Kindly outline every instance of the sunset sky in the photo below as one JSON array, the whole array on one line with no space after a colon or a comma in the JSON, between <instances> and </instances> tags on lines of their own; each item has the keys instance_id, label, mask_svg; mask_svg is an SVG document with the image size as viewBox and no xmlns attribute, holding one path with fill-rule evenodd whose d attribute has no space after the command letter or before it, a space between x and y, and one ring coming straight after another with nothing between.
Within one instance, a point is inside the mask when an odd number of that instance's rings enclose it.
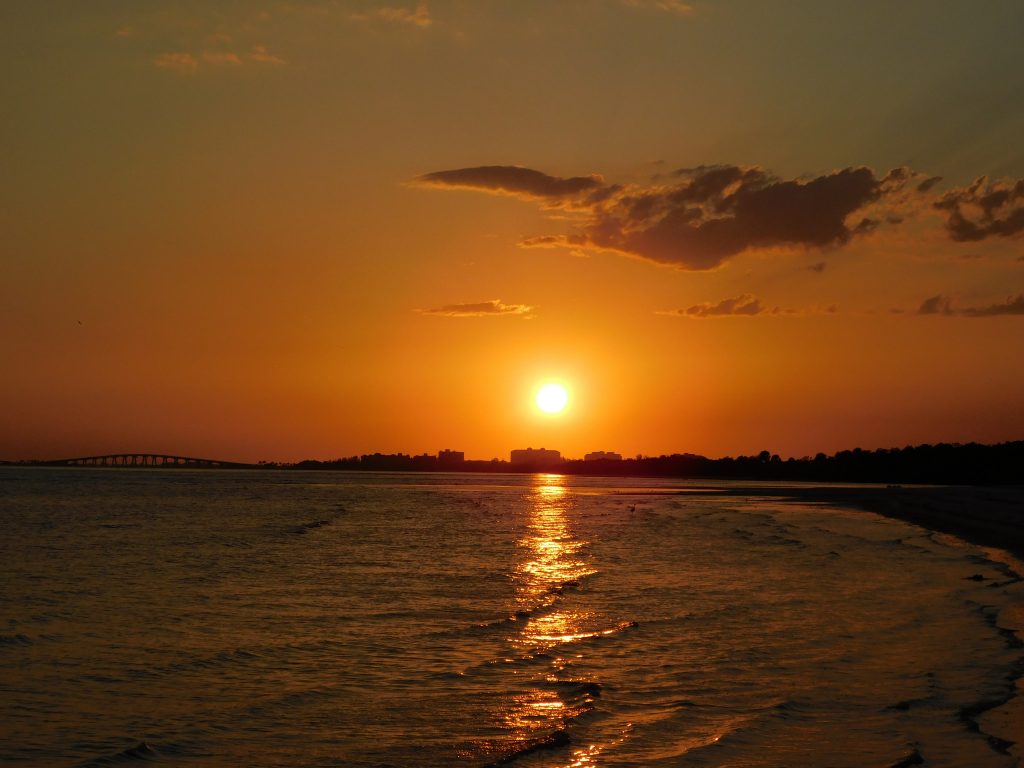
<instances>
[{"instance_id":1,"label":"sunset sky","mask_svg":"<svg viewBox=\"0 0 1024 768\"><path fill-rule=\"evenodd\" d=\"M546 446L575 458L586 452L735 454L766 450L786 456L926 443L1024 439L1024 3L1007 2L769 2L650 0L225 1L39 0L0 8L0 176L0 459L49 458L135 450L256 461L458 449L472 458L508 457L510 448ZM558 415L539 411L533 394L550 380L566 385L570 405Z\"/></svg>"}]
</instances>

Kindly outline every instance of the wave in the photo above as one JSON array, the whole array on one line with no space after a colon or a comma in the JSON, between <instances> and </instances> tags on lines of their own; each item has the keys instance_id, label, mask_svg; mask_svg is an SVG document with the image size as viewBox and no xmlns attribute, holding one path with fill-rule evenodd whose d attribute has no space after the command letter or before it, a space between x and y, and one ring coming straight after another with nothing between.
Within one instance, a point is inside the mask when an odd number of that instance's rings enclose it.
<instances>
[{"instance_id":1,"label":"wave","mask_svg":"<svg viewBox=\"0 0 1024 768\"><path fill-rule=\"evenodd\" d=\"M521 622L534 618L552 610L558 599L570 591L578 589L581 585L581 577L567 580L548 587L541 593L541 599L533 606L529 608L521 608L506 616L479 623L469 627L442 630L433 634L433 636L445 636L460 635L467 632L474 633L484 633L504 629Z\"/></svg>"},{"instance_id":2,"label":"wave","mask_svg":"<svg viewBox=\"0 0 1024 768\"><path fill-rule=\"evenodd\" d=\"M602 694L603 687L600 683L591 681L573 680L556 680L550 681L553 688L574 697L598 697Z\"/></svg>"},{"instance_id":3,"label":"wave","mask_svg":"<svg viewBox=\"0 0 1024 768\"><path fill-rule=\"evenodd\" d=\"M326 527L333 525L336 521L348 512L347 508L344 505L338 504L333 513L327 512L327 517L319 517L293 526L287 529L287 532L296 535L305 535Z\"/></svg>"},{"instance_id":4,"label":"wave","mask_svg":"<svg viewBox=\"0 0 1024 768\"><path fill-rule=\"evenodd\" d=\"M989 746L996 752L1006 755L1010 755L1010 748L1014 746L1016 742L982 730L979 719L982 715L991 710L996 709L1006 704L1014 698L1015 686L1009 686L1006 694L997 698L985 699L963 707L957 713L957 717L969 731L984 736Z\"/></svg>"},{"instance_id":5,"label":"wave","mask_svg":"<svg viewBox=\"0 0 1024 768\"><path fill-rule=\"evenodd\" d=\"M921 765L925 762L921 754L917 748L914 748L910 753L896 762L891 764L890 768L909 768L916 765Z\"/></svg>"},{"instance_id":6,"label":"wave","mask_svg":"<svg viewBox=\"0 0 1024 768\"><path fill-rule=\"evenodd\" d=\"M625 630L638 627L640 623L631 620L621 622L609 628L587 631L581 631L559 634L532 634L528 637L531 641L548 642L559 642L564 643L603 637L619 633Z\"/></svg>"},{"instance_id":7,"label":"wave","mask_svg":"<svg viewBox=\"0 0 1024 768\"><path fill-rule=\"evenodd\" d=\"M494 658L470 666L460 674L465 675L504 666L527 667L540 663L550 664L556 657L543 651L538 651L517 656Z\"/></svg>"},{"instance_id":8,"label":"wave","mask_svg":"<svg viewBox=\"0 0 1024 768\"><path fill-rule=\"evenodd\" d=\"M207 671L223 671L233 668L241 668L266 661L267 656L279 655L283 649L268 647L261 652L242 649L224 650L207 655L193 655L188 659L150 667L133 666L123 670L121 679L113 678L106 680L93 680L99 682L122 682L124 677L135 680L149 680L181 675L203 674ZM87 674L83 679L92 679Z\"/></svg>"},{"instance_id":9,"label":"wave","mask_svg":"<svg viewBox=\"0 0 1024 768\"><path fill-rule=\"evenodd\" d=\"M326 519L319 519L301 524L291 529L291 532L297 535L302 535L331 524L332 520Z\"/></svg>"},{"instance_id":10,"label":"wave","mask_svg":"<svg viewBox=\"0 0 1024 768\"><path fill-rule=\"evenodd\" d=\"M162 744L158 746L145 741L140 741L135 745L109 755L89 759L78 764L77 768L102 768L106 766L117 766L136 763L155 762L163 762L168 758L173 759L195 754L192 750L178 744Z\"/></svg>"},{"instance_id":11,"label":"wave","mask_svg":"<svg viewBox=\"0 0 1024 768\"><path fill-rule=\"evenodd\" d=\"M90 768L102 766L116 765L139 761L152 761L160 758L160 753L157 749L145 742L140 742L139 744L112 755L93 759L80 764L81 768Z\"/></svg>"},{"instance_id":12,"label":"wave","mask_svg":"<svg viewBox=\"0 0 1024 768\"><path fill-rule=\"evenodd\" d=\"M572 743L567 730L559 729L543 736L524 739L511 748L497 759L487 764L484 768L495 768L509 763L542 750L552 750L568 746Z\"/></svg>"},{"instance_id":13,"label":"wave","mask_svg":"<svg viewBox=\"0 0 1024 768\"><path fill-rule=\"evenodd\" d=\"M27 636L21 633L10 635L0 635L0 647L21 647L30 646L34 644L32 640Z\"/></svg>"}]
</instances>

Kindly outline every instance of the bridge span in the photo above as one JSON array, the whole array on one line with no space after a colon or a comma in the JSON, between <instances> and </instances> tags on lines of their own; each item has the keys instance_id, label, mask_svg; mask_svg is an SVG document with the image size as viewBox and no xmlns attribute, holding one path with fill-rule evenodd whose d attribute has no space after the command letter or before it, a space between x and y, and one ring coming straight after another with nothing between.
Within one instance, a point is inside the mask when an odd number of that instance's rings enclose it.
<instances>
[{"instance_id":1,"label":"bridge span","mask_svg":"<svg viewBox=\"0 0 1024 768\"><path fill-rule=\"evenodd\" d=\"M149 467L172 468L226 468L235 469L258 468L258 465L214 459L147 453L120 453L112 454L61 459L36 462L40 466L92 467Z\"/></svg>"}]
</instances>

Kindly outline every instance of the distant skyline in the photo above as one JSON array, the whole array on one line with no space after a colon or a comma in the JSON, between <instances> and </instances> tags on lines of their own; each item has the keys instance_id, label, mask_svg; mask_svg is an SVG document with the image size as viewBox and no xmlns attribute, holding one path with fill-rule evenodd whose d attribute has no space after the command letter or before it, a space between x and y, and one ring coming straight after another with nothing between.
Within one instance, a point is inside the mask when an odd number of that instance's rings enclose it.
<instances>
[{"instance_id":1,"label":"distant skyline","mask_svg":"<svg viewBox=\"0 0 1024 768\"><path fill-rule=\"evenodd\" d=\"M784 3L633 0L360 2L343 0L70 3L42 1L0 8L4 154L0 206L0 350L0 461L146 451L256 462L457 449L474 458L506 457L511 447L552 446L573 457L590 452L802 455L936 442L999 442L1024 438L1024 73L1018 51L1024 8L1019 2ZM540 386L564 385L565 409L547 413L534 403Z\"/></svg>"}]
</instances>

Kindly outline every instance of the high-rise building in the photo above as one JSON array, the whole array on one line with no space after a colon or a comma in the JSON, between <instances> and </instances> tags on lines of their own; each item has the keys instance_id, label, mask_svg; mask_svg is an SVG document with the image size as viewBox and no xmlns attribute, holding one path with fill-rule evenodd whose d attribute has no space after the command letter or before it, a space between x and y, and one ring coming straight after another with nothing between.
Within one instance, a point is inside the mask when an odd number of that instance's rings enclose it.
<instances>
[{"instance_id":1,"label":"high-rise building","mask_svg":"<svg viewBox=\"0 0 1024 768\"><path fill-rule=\"evenodd\" d=\"M587 453L584 457L584 461L596 461L603 460L622 461L622 455L618 453L607 451L593 451L595 452Z\"/></svg>"},{"instance_id":2,"label":"high-rise building","mask_svg":"<svg viewBox=\"0 0 1024 768\"><path fill-rule=\"evenodd\" d=\"M529 448L525 449L515 449L511 451L510 460L513 465L538 465L558 463L562 460L560 451L542 448L537 449Z\"/></svg>"}]
</instances>

